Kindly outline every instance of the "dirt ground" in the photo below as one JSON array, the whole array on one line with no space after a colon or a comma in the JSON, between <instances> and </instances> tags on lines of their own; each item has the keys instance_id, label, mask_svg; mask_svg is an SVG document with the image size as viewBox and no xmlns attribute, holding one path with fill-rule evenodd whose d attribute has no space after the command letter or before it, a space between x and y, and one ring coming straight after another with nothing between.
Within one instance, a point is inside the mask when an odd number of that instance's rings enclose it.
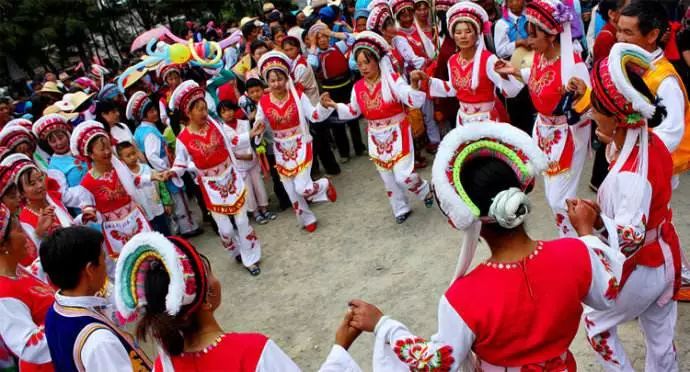
<instances>
[{"instance_id":1,"label":"dirt ground","mask_svg":"<svg viewBox=\"0 0 690 372\"><path fill-rule=\"evenodd\" d=\"M194 240L199 249L211 258L215 274L223 283L223 303L216 315L227 331L260 332L270 336L304 371L316 371L327 355L333 342L336 328L350 299L360 298L378 305L387 314L405 323L411 331L422 337L430 337L437 329L436 313L438 300L448 285L456 263L461 234L449 226L436 206L428 210L419 199L412 202L414 213L402 226L395 223L382 183L371 161L365 157L358 157L343 165L341 174L332 178L338 192L338 201L334 204L315 205L313 209L319 220L319 229L311 235L300 229L292 210L280 213L278 219L266 225L255 227L263 246L262 275L253 278L223 251L218 239L207 225L207 232ZM536 207L527 224L528 232L536 239L556 238L556 231L540 183L530 197ZM673 201L675 223L683 242L690 242L690 176L683 176ZM690 304L680 304L676 340L681 370L690 370ZM631 322L622 326L619 332L636 370L644 370L644 343L637 323ZM581 371L600 371L581 328L571 347ZM373 340L372 334L363 334L349 350L363 369L370 372ZM580 196L591 198L595 196L585 186L589 178L590 161L581 182ZM487 249L480 249L477 263L489 256ZM420 172L426 179L430 178L430 167Z\"/></svg>"}]
</instances>

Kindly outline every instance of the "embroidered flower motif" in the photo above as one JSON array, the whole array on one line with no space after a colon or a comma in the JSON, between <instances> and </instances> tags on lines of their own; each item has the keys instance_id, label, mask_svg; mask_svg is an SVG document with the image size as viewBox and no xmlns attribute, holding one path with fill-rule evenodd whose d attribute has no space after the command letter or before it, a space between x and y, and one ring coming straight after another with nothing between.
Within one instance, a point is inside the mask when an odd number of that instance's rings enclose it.
<instances>
[{"instance_id":1,"label":"embroidered flower motif","mask_svg":"<svg viewBox=\"0 0 690 372\"><path fill-rule=\"evenodd\" d=\"M605 293L605 297L610 300L613 300L617 298L619 291L619 285L617 280L614 276L609 279L607 290Z\"/></svg>"},{"instance_id":2,"label":"embroidered flower motif","mask_svg":"<svg viewBox=\"0 0 690 372\"><path fill-rule=\"evenodd\" d=\"M275 147L280 154L282 158L285 162L293 161L297 161L299 151L302 147L302 141L301 137L296 139L296 141L292 142L282 142L284 143L276 142Z\"/></svg>"},{"instance_id":3,"label":"embroidered flower motif","mask_svg":"<svg viewBox=\"0 0 690 372\"><path fill-rule=\"evenodd\" d=\"M36 346L43 340L45 336L44 331L44 326L42 325L38 327L38 328L29 338L26 344L28 347Z\"/></svg>"},{"instance_id":4,"label":"embroidered flower motif","mask_svg":"<svg viewBox=\"0 0 690 372\"><path fill-rule=\"evenodd\" d=\"M125 233L120 231L112 230L110 232L110 236L117 241L121 242L123 244L127 243L133 236L137 234L143 230L143 223L141 219L137 217L137 222L136 226L133 231L129 233Z\"/></svg>"},{"instance_id":5,"label":"embroidered flower motif","mask_svg":"<svg viewBox=\"0 0 690 372\"><path fill-rule=\"evenodd\" d=\"M398 132L393 130L387 138L381 139L377 138L377 136L373 135L371 137L372 141L375 145L377 149L377 154L381 155L386 154L392 154L394 149L394 145L398 138Z\"/></svg>"},{"instance_id":6,"label":"embroidered flower motif","mask_svg":"<svg viewBox=\"0 0 690 372\"><path fill-rule=\"evenodd\" d=\"M594 326L595 324L589 317L585 317L584 319L586 328L588 328L588 329Z\"/></svg>"},{"instance_id":7,"label":"embroidered flower motif","mask_svg":"<svg viewBox=\"0 0 690 372\"><path fill-rule=\"evenodd\" d=\"M530 76L540 76L537 78L531 78L528 83L529 88L536 96L540 96L545 88L550 85L554 80L556 76L554 71L550 70L546 71L542 71L538 74L535 75L534 72Z\"/></svg>"},{"instance_id":8,"label":"embroidered flower motif","mask_svg":"<svg viewBox=\"0 0 690 372\"><path fill-rule=\"evenodd\" d=\"M560 213L557 213L555 217L556 221L557 228L564 234L566 234L570 231L566 223L565 224L566 220L564 215Z\"/></svg>"},{"instance_id":9,"label":"embroidered flower motif","mask_svg":"<svg viewBox=\"0 0 690 372\"><path fill-rule=\"evenodd\" d=\"M606 331L594 336L588 339L595 352L596 352L606 361L617 365L621 365L618 361L614 359L613 355L613 351L611 347L608 343L608 339L610 338L610 331Z\"/></svg>"},{"instance_id":10,"label":"embroidered flower motif","mask_svg":"<svg viewBox=\"0 0 690 372\"><path fill-rule=\"evenodd\" d=\"M525 365L520 368L520 372L567 372L568 370L566 362L559 356L546 361L542 364L531 364Z\"/></svg>"},{"instance_id":11,"label":"embroidered flower motif","mask_svg":"<svg viewBox=\"0 0 690 372\"><path fill-rule=\"evenodd\" d=\"M454 359L452 356L452 347L446 345L434 351L430 349L428 342L418 337L399 339L394 346L394 352L402 362L408 365L411 371L449 371Z\"/></svg>"},{"instance_id":12,"label":"embroidered flower motif","mask_svg":"<svg viewBox=\"0 0 690 372\"><path fill-rule=\"evenodd\" d=\"M646 232L644 228L645 222L643 218L642 226L624 225L626 226L618 225L617 228L617 232L619 239L619 244L621 248L621 252L628 258L640 249L644 241Z\"/></svg>"},{"instance_id":13,"label":"embroidered flower motif","mask_svg":"<svg viewBox=\"0 0 690 372\"><path fill-rule=\"evenodd\" d=\"M230 195L236 194L237 189L235 185L237 177L235 170L232 167L230 177L226 184L222 184L217 181L209 181L208 184L209 188L213 190L218 192L222 198L226 198Z\"/></svg>"},{"instance_id":14,"label":"embroidered flower motif","mask_svg":"<svg viewBox=\"0 0 690 372\"><path fill-rule=\"evenodd\" d=\"M299 206L298 202L293 202L292 207L296 215L298 216L302 215L303 212Z\"/></svg>"},{"instance_id":15,"label":"embroidered flower motif","mask_svg":"<svg viewBox=\"0 0 690 372\"><path fill-rule=\"evenodd\" d=\"M540 147L547 155L551 153L553 147L561 141L562 137L562 132L558 130L554 131L550 134L546 136L542 136L539 130L537 130L539 148Z\"/></svg>"}]
</instances>

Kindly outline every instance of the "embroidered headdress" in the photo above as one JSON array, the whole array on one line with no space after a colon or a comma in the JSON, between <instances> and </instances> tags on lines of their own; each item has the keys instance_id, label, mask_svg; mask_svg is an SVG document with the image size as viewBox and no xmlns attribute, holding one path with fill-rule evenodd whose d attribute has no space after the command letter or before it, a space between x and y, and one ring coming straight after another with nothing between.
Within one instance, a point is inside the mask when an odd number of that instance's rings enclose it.
<instances>
[{"instance_id":1,"label":"embroidered headdress","mask_svg":"<svg viewBox=\"0 0 690 372\"><path fill-rule=\"evenodd\" d=\"M17 124L15 125L6 125L0 132L0 146L7 147L10 151L14 151L18 145L24 143L28 144L33 147L32 153L35 149L36 143L35 138L32 132L21 125Z\"/></svg>"},{"instance_id":2,"label":"embroidered headdress","mask_svg":"<svg viewBox=\"0 0 690 372\"><path fill-rule=\"evenodd\" d=\"M528 21L534 24L550 35L560 35L561 84L566 85L572 76L572 72L575 64L574 60L572 38L571 23L574 19L574 10L558 0L535 0L527 3L525 10L525 15Z\"/></svg>"},{"instance_id":3,"label":"embroidered headdress","mask_svg":"<svg viewBox=\"0 0 690 372\"><path fill-rule=\"evenodd\" d=\"M276 51L272 51L264 54L260 59L257 65L260 72L262 78L267 82L268 80L268 73L273 70L277 70L284 73L288 78L290 75L290 69L291 63L289 58L284 53Z\"/></svg>"},{"instance_id":4,"label":"embroidered headdress","mask_svg":"<svg viewBox=\"0 0 690 372\"><path fill-rule=\"evenodd\" d=\"M392 10L393 14L396 19L402 11L406 9L410 9L414 10L414 1L412 0L391 0L390 2L390 6Z\"/></svg>"},{"instance_id":5,"label":"embroidered headdress","mask_svg":"<svg viewBox=\"0 0 690 372\"><path fill-rule=\"evenodd\" d=\"M453 227L465 232L457 266L453 279L465 275L475 253L482 222L499 224L505 228L514 228L522 223L527 213L516 214L519 206L529 210L529 202L524 193L534 182L535 177L547 167L547 158L528 134L508 124L492 122L487 120L467 123L449 132L441 142L432 170L432 184L439 207ZM512 168L521 185L521 189L513 188L503 191L496 195L487 216L482 216L479 208L466 192L460 177L464 163L477 157L487 157L500 159Z\"/></svg>"},{"instance_id":6,"label":"embroidered headdress","mask_svg":"<svg viewBox=\"0 0 690 372\"><path fill-rule=\"evenodd\" d=\"M186 80L179 85L173 92L170 97L169 108L172 110L178 110L187 115L191 110L192 106L196 101L205 99L205 92L194 80Z\"/></svg>"},{"instance_id":7,"label":"embroidered headdress","mask_svg":"<svg viewBox=\"0 0 690 372\"><path fill-rule=\"evenodd\" d=\"M43 116L36 121L33 125L33 132L38 138L42 140L46 140L49 134L56 131L65 131L69 135L72 129L72 126L68 124L67 119L63 115L57 114L49 114Z\"/></svg>"},{"instance_id":8,"label":"embroidered headdress","mask_svg":"<svg viewBox=\"0 0 690 372\"><path fill-rule=\"evenodd\" d=\"M15 184L13 175L12 168L8 166L0 165L0 199L14 183Z\"/></svg>"},{"instance_id":9,"label":"embroidered headdress","mask_svg":"<svg viewBox=\"0 0 690 372\"><path fill-rule=\"evenodd\" d=\"M116 265L115 278L115 304L120 315L127 319L147 305L146 292L146 284L147 272L156 266L162 267L170 277L165 302L165 311L172 316L180 315L184 316L194 313L204 301L208 288L206 268L203 260L195 248L185 239L177 237L171 237L167 238L156 232L144 232L136 235L125 244L121 251Z\"/></svg>"},{"instance_id":10,"label":"embroidered headdress","mask_svg":"<svg viewBox=\"0 0 690 372\"><path fill-rule=\"evenodd\" d=\"M16 153L8 156L1 162L0 161L0 166L8 167L10 170L11 176L11 182L15 184L19 184L19 178L24 172L28 170L33 169L40 170L36 165L30 158L23 154Z\"/></svg>"},{"instance_id":11,"label":"embroidered headdress","mask_svg":"<svg viewBox=\"0 0 690 372\"><path fill-rule=\"evenodd\" d=\"M481 56L485 48L483 34L489 26L490 31L489 17L486 11L479 5L475 3L467 1L463 1L450 7L446 13L446 17L448 29L451 34L453 33L456 25L460 22L467 22L472 25L477 33L477 48L474 54L471 79L471 89L477 89L479 82L479 71L481 67Z\"/></svg>"},{"instance_id":12,"label":"embroidered headdress","mask_svg":"<svg viewBox=\"0 0 690 372\"><path fill-rule=\"evenodd\" d=\"M70 150L74 156L87 158L88 156L87 152L88 146L93 140L100 136L109 137L102 124L93 120L87 120L75 127L70 138Z\"/></svg>"},{"instance_id":13,"label":"embroidered headdress","mask_svg":"<svg viewBox=\"0 0 690 372\"><path fill-rule=\"evenodd\" d=\"M165 84L167 75L171 73L176 72L181 76L182 66L179 64L172 63L168 64L162 63L158 66L157 71L157 75L161 83Z\"/></svg>"},{"instance_id":14,"label":"embroidered headdress","mask_svg":"<svg viewBox=\"0 0 690 372\"><path fill-rule=\"evenodd\" d=\"M136 91L130 98L127 104L126 111L126 116L128 120L132 120L138 122L142 121L144 117L145 111L149 109L153 103L153 102L146 93L141 91Z\"/></svg>"},{"instance_id":15,"label":"embroidered headdress","mask_svg":"<svg viewBox=\"0 0 690 372\"><path fill-rule=\"evenodd\" d=\"M12 126L19 126L24 128L31 132L32 128L32 123L30 120L23 118L17 118L19 119L14 119L7 122L5 126L5 127Z\"/></svg>"},{"instance_id":16,"label":"embroidered headdress","mask_svg":"<svg viewBox=\"0 0 690 372\"><path fill-rule=\"evenodd\" d=\"M386 0L374 0L367 6L370 12L367 21L366 28L371 31L382 32L383 24L389 19L393 19L393 15L391 10Z\"/></svg>"},{"instance_id":17,"label":"embroidered headdress","mask_svg":"<svg viewBox=\"0 0 690 372\"><path fill-rule=\"evenodd\" d=\"M437 0L435 3L436 10L440 12L448 11L450 7L451 7L457 3L457 0Z\"/></svg>"}]
</instances>

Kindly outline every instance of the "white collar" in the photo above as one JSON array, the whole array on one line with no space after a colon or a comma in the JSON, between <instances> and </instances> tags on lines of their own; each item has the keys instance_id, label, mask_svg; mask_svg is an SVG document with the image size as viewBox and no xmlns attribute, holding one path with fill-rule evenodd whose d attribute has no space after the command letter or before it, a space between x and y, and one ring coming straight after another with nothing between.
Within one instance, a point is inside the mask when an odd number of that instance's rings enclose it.
<instances>
[{"instance_id":1,"label":"white collar","mask_svg":"<svg viewBox=\"0 0 690 372\"><path fill-rule=\"evenodd\" d=\"M140 125L144 125L151 126L155 127L155 124L144 120L143 119L140 123Z\"/></svg>"},{"instance_id":2,"label":"white collar","mask_svg":"<svg viewBox=\"0 0 690 372\"><path fill-rule=\"evenodd\" d=\"M105 298L94 296L68 296L62 295L60 290L55 293L55 299L58 304L64 306L72 307L91 308L98 308L108 306L109 302Z\"/></svg>"},{"instance_id":3,"label":"white collar","mask_svg":"<svg viewBox=\"0 0 690 372\"><path fill-rule=\"evenodd\" d=\"M518 20L520 16L517 15L512 12L513 11L508 10L508 14L509 18L513 21L517 21ZM524 13L524 10L523 11Z\"/></svg>"},{"instance_id":4,"label":"white collar","mask_svg":"<svg viewBox=\"0 0 690 372\"><path fill-rule=\"evenodd\" d=\"M656 50L651 53L653 58L654 63L655 62L662 57L664 56L663 51L661 48L657 48Z\"/></svg>"},{"instance_id":5,"label":"white collar","mask_svg":"<svg viewBox=\"0 0 690 372\"><path fill-rule=\"evenodd\" d=\"M69 151L63 154L55 154L55 153L51 156L54 157L73 157L73 156Z\"/></svg>"}]
</instances>

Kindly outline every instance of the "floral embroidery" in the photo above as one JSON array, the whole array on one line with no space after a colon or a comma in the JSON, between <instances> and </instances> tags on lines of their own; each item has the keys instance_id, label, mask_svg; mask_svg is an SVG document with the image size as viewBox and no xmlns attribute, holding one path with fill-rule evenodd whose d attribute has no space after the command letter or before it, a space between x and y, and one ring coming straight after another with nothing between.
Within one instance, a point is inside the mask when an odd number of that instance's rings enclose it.
<instances>
[{"instance_id":1,"label":"floral embroidery","mask_svg":"<svg viewBox=\"0 0 690 372\"><path fill-rule=\"evenodd\" d=\"M644 242L646 233L645 228L647 218L643 217L641 225L617 225L617 232L619 240L619 245L623 254L627 257L629 257L639 250Z\"/></svg>"},{"instance_id":2,"label":"floral embroidery","mask_svg":"<svg viewBox=\"0 0 690 372\"><path fill-rule=\"evenodd\" d=\"M597 352L605 361L618 365L621 364L613 358L613 351L611 347L608 343L608 340L610 336L610 331L606 331L599 334L589 338L589 341L595 352Z\"/></svg>"},{"instance_id":3,"label":"floral embroidery","mask_svg":"<svg viewBox=\"0 0 690 372\"><path fill-rule=\"evenodd\" d=\"M303 213L300 207L299 206L298 202L293 202L292 207L296 215L299 216Z\"/></svg>"},{"instance_id":4,"label":"floral embroidery","mask_svg":"<svg viewBox=\"0 0 690 372\"><path fill-rule=\"evenodd\" d=\"M215 130L209 129L210 131L208 138L201 137L201 136L190 132L190 134L193 134L196 138L191 139L189 143L190 150L208 156L222 150L221 149L225 146L223 141Z\"/></svg>"},{"instance_id":5,"label":"floral embroidery","mask_svg":"<svg viewBox=\"0 0 690 372\"><path fill-rule=\"evenodd\" d=\"M594 326L595 324L589 317L585 317L584 319L586 328L588 328L588 329Z\"/></svg>"},{"instance_id":6,"label":"floral embroidery","mask_svg":"<svg viewBox=\"0 0 690 372\"><path fill-rule=\"evenodd\" d=\"M44 330L44 326L42 325L38 327L38 328L29 338L26 344L29 347L38 345L44 338L45 337Z\"/></svg>"},{"instance_id":7,"label":"floral embroidery","mask_svg":"<svg viewBox=\"0 0 690 372\"><path fill-rule=\"evenodd\" d=\"M593 250L597 255L607 273L608 273L612 276L609 280L607 290L605 293L605 298L612 300L618 297L619 288L619 284L617 279L613 275L610 261L608 257L604 253L601 249L595 248Z\"/></svg>"},{"instance_id":8,"label":"floral embroidery","mask_svg":"<svg viewBox=\"0 0 690 372\"><path fill-rule=\"evenodd\" d=\"M281 142L283 143L277 142L275 144L276 150L281 154L283 161L287 162L292 161L297 161L299 151L302 147L302 138L300 137L295 140L297 141L285 142Z\"/></svg>"},{"instance_id":9,"label":"floral embroidery","mask_svg":"<svg viewBox=\"0 0 690 372\"><path fill-rule=\"evenodd\" d=\"M445 345L434 351L430 349L430 344L423 339L418 337L402 339L395 342L394 352L402 362L408 365L411 371L449 371L454 359L452 356L452 347Z\"/></svg>"},{"instance_id":10,"label":"floral embroidery","mask_svg":"<svg viewBox=\"0 0 690 372\"><path fill-rule=\"evenodd\" d=\"M542 136L538 128L537 133L539 148L543 150L547 155L551 153L553 146L557 144L561 141L562 137L562 132L559 130L554 131L550 134L546 136Z\"/></svg>"},{"instance_id":11,"label":"floral embroidery","mask_svg":"<svg viewBox=\"0 0 690 372\"><path fill-rule=\"evenodd\" d=\"M567 225L566 220L564 215L560 213L557 213L555 218L556 220L556 224L558 229L562 231L563 234L567 234L570 231Z\"/></svg>"},{"instance_id":12,"label":"floral embroidery","mask_svg":"<svg viewBox=\"0 0 690 372\"><path fill-rule=\"evenodd\" d=\"M370 91L368 86L364 85L364 89L361 89L358 99L360 106L364 108L367 114L380 109L383 105L382 97L379 93L380 87L380 83L378 83L373 90L374 91Z\"/></svg>"},{"instance_id":13,"label":"floral embroidery","mask_svg":"<svg viewBox=\"0 0 690 372\"><path fill-rule=\"evenodd\" d=\"M124 233L120 231L112 230L110 232L111 237L117 241L121 242L123 244L127 243L133 236L137 234L143 230L143 223L141 219L137 217L137 224L135 230L130 233Z\"/></svg>"},{"instance_id":14,"label":"floral embroidery","mask_svg":"<svg viewBox=\"0 0 690 372\"><path fill-rule=\"evenodd\" d=\"M98 200L102 200L107 203L119 201L120 200L129 198L129 196L116 175L114 170L105 173L101 178L102 181L98 186L94 193L94 197Z\"/></svg>"},{"instance_id":15,"label":"floral embroidery","mask_svg":"<svg viewBox=\"0 0 690 372\"><path fill-rule=\"evenodd\" d=\"M231 171L230 177L227 183L223 185L216 181L209 181L208 184L209 188L213 190L218 192L222 198L226 198L230 195L235 194L237 190L235 185L237 177L237 175L233 167L229 170Z\"/></svg>"},{"instance_id":16,"label":"floral embroidery","mask_svg":"<svg viewBox=\"0 0 690 372\"><path fill-rule=\"evenodd\" d=\"M371 136L372 142L376 145L377 149L377 154L381 155L386 154L391 154L394 149L394 145L398 138L398 132L393 130L388 137L382 140L377 138L377 136L373 135Z\"/></svg>"},{"instance_id":17,"label":"floral embroidery","mask_svg":"<svg viewBox=\"0 0 690 372\"><path fill-rule=\"evenodd\" d=\"M251 248L254 248L257 241L257 237L254 231L253 230L246 236L246 240L251 243Z\"/></svg>"},{"instance_id":18,"label":"floral embroidery","mask_svg":"<svg viewBox=\"0 0 690 372\"><path fill-rule=\"evenodd\" d=\"M528 85L529 89L537 96L541 95L544 89L551 84L554 80L556 76L555 72L551 70L547 71L544 71L536 75L532 72ZM537 78L533 77L540 76Z\"/></svg>"},{"instance_id":19,"label":"floral embroidery","mask_svg":"<svg viewBox=\"0 0 690 372\"><path fill-rule=\"evenodd\" d=\"M276 129L290 127L297 125L299 122L299 118L297 114L297 108L293 99L290 96L290 100L287 104L287 107L283 110L279 110L272 107L267 110L266 115L270 121L272 129ZM313 118L317 121L318 116Z\"/></svg>"}]
</instances>

